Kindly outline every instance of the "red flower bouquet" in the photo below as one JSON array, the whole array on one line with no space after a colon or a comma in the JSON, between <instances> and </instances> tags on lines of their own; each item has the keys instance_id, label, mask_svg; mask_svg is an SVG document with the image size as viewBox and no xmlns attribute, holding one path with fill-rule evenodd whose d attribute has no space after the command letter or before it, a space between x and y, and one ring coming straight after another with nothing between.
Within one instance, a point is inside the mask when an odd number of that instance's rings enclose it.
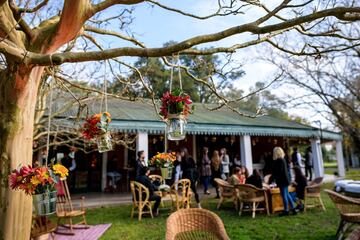
<instances>
[{"instance_id":1,"label":"red flower bouquet","mask_svg":"<svg viewBox=\"0 0 360 240\"><path fill-rule=\"evenodd\" d=\"M161 100L162 102L161 110L160 111L160 115L164 117L164 119L168 119L170 114L171 115L181 115L185 117L186 118L190 113L191 115L193 108L195 107L191 106L192 102L189 95L185 94L181 89L176 89L171 92L165 92Z\"/></svg>"},{"instance_id":2,"label":"red flower bouquet","mask_svg":"<svg viewBox=\"0 0 360 240\"><path fill-rule=\"evenodd\" d=\"M83 125L82 133L84 138L90 140L91 140L100 135L101 135L105 134L108 130L108 126L111 121L111 116L108 112L104 112L104 113L95 114L90 117L88 117Z\"/></svg>"}]
</instances>

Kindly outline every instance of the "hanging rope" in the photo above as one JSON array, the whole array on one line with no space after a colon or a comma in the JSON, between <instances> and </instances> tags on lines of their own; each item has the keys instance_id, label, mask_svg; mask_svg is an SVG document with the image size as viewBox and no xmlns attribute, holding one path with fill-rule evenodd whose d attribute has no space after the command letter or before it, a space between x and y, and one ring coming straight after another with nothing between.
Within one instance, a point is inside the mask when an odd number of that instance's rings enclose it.
<instances>
[{"instance_id":1,"label":"hanging rope","mask_svg":"<svg viewBox=\"0 0 360 240\"><path fill-rule=\"evenodd\" d=\"M50 62L52 71L52 78L50 81L49 85L50 89L50 96L48 108L48 121L47 132L46 151L46 155L45 166L47 166L48 165L49 153L50 139L51 123L52 107L53 97L52 80L56 79L55 78L55 70L52 59L52 53L50 56Z\"/></svg>"},{"instance_id":2,"label":"hanging rope","mask_svg":"<svg viewBox=\"0 0 360 240\"><path fill-rule=\"evenodd\" d=\"M178 53L175 57L174 55L175 63L176 64L172 64L170 78L170 85L169 89L171 93L172 91L173 77L174 71L174 69L177 65L178 70L179 84L180 89L182 90L182 80L181 73L180 60L179 55Z\"/></svg>"},{"instance_id":3,"label":"hanging rope","mask_svg":"<svg viewBox=\"0 0 360 240\"><path fill-rule=\"evenodd\" d=\"M108 112L108 108L107 93L107 82L106 78L107 68L106 59L104 62L104 71L103 88L103 93L101 99L100 109L100 113L102 113L103 107L103 101L105 106L105 111Z\"/></svg>"}]
</instances>

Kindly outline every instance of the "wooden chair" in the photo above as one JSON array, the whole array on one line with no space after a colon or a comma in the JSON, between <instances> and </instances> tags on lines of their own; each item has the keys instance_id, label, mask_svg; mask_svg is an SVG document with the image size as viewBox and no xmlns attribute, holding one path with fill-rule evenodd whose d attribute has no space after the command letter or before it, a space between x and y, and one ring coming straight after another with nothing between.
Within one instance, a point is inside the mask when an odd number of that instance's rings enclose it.
<instances>
[{"instance_id":1,"label":"wooden chair","mask_svg":"<svg viewBox=\"0 0 360 240\"><path fill-rule=\"evenodd\" d=\"M238 203L234 186L220 178L215 178L214 180L216 183L219 189L220 197L219 201L217 205L217 209L219 209L222 203L227 200L232 200L236 209L238 209Z\"/></svg>"},{"instance_id":2,"label":"wooden chair","mask_svg":"<svg viewBox=\"0 0 360 240\"><path fill-rule=\"evenodd\" d=\"M148 188L147 188L143 185L142 184L135 181L131 181L130 184L133 200L133 206L131 212L131 218L133 218L133 216L136 210L138 213L138 220L141 221L142 215L145 214L149 213L151 217L152 218L153 218L152 207L152 205L149 199L150 194ZM144 208L147 207L147 209Z\"/></svg>"},{"instance_id":3,"label":"wooden chair","mask_svg":"<svg viewBox=\"0 0 360 240\"><path fill-rule=\"evenodd\" d=\"M248 184L240 184L235 186L238 198L240 203L239 212L239 216L241 216L242 212L245 211L252 211L252 218L255 218L256 211L266 211L267 215L270 215L269 209L268 198L267 193L265 189L260 189L252 185ZM252 206L248 209L244 209L244 203L248 203ZM264 207L260 208L259 207L260 203L263 203Z\"/></svg>"},{"instance_id":4,"label":"wooden chair","mask_svg":"<svg viewBox=\"0 0 360 240\"><path fill-rule=\"evenodd\" d=\"M308 208L320 207L323 211L326 211L326 209L321 198L321 189L323 178L321 177L319 177L310 182L309 182L308 186L305 187L304 202L304 211L305 213ZM309 202L310 199L312 199L312 201Z\"/></svg>"},{"instance_id":5,"label":"wooden chair","mask_svg":"<svg viewBox=\"0 0 360 240\"><path fill-rule=\"evenodd\" d=\"M360 224L360 200L342 195L331 190L325 189L324 191L328 194L330 198L335 205L339 212L341 220L338 229L335 235L339 238L337 239L342 239L343 236L346 232L349 226L355 224Z\"/></svg>"},{"instance_id":6,"label":"wooden chair","mask_svg":"<svg viewBox=\"0 0 360 240\"><path fill-rule=\"evenodd\" d=\"M35 239L43 235L48 234L49 234L52 240L56 239L55 238L54 233L55 232L57 228L57 224L48 219L47 217L43 216L33 216L32 218L32 222L30 239Z\"/></svg>"},{"instance_id":7,"label":"wooden chair","mask_svg":"<svg viewBox=\"0 0 360 240\"><path fill-rule=\"evenodd\" d=\"M56 230L56 233L61 234L70 235L74 235L73 229L86 229L88 228L85 216L86 216L86 212L84 206L84 197L80 198L80 208L75 208L72 202L66 178L62 178L60 181L60 186L62 190L58 192L56 210L56 214L58 219L57 223L59 227L60 226L70 229L70 232L64 232ZM69 224L60 224L63 218ZM73 221L74 218L80 218L80 221L76 222Z\"/></svg>"},{"instance_id":8,"label":"wooden chair","mask_svg":"<svg viewBox=\"0 0 360 240\"><path fill-rule=\"evenodd\" d=\"M177 210L181 209L182 208L190 208L191 198L192 194L191 187L191 181L188 179L182 179L178 181L177 186L175 182L171 187L170 194L170 195L172 202L173 207Z\"/></svg>"},{"instance_id":9,"label":"wooden chair","mask_svg":"<svg viewBox=\"0 0 360 240\"><path fill-rule=\"evenodd\" d=\"M209 239L228 240L230 239L227 234L222 221L215 213L209 211L204 209L196 209L182 209L171 214L167 220L166 229L166 240L173 240L177 239L186 240Z\"/></svg>"},{"instance_id":10,"label":"wooden chair","mask_svg":"<svg viewBox=\"0 0 360 240\"><path fill-rule=\"evenodd\" d=\"M161 184L165 183L164 182L164 180L162 176L158 175L153 174L155 175L150 175L148 176L152 183L157 181L158 182ZM166 196L167 193L160 191L155 191L155 193L161 197L161 206L164 207L164 203L163 201Z\"/></svg>"}]
</instances>

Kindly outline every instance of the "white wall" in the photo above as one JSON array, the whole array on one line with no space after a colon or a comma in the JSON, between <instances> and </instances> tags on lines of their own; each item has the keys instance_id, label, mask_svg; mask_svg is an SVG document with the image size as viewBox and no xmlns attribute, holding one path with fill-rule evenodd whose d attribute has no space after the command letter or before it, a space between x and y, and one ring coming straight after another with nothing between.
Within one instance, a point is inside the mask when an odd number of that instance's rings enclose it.
<instances>
[{"instance_id":1,"label":"white wall","mask_svg":"<svg viewBox=\"0 0 360 240\"><path fill-rule=\"evenodd\" d=\"M311 139L310 142L311 142L311 146L313 157L314 172L315 178L324 176L324 172L323 159L321 148L321 144L319 139Z\"/></svg>"},{"instance_id":2,"label":"white wall","mask_svg":"<svg viewBox=\"0 0 360 240\"><path fill-rule=\"evenodd\" d=\"M245 163L245 165L249 172L249 174L252 174L253 168L252 152L251 137L248 135L244 135L240 136L240 142L241 160L244 165Z\"/></svg>"},{"instance_id":3,"label":"white wall","mask_svg":"<svg viewBox=\"0 0 360 240\"><path fill-rule=\"evenodd\" d=\"M341 140L337 140L339 141L336 141L336 156L338 168L338 173L340 177L345 177L345 165L343 151L342 145L342 141Z\"/></svg>"},{"instance_id":4,"label":"white wall","mask_svg":"<svg viewBox=\"0 0 360 240\"><path fill-rule=\"evenodd\" d=\"M143 150L145 153L145 162L148 163L148 153L149 155L148 146L148 136L147 132L138 132L136 140L136 152Z\"/></svg>"}]
</instances>

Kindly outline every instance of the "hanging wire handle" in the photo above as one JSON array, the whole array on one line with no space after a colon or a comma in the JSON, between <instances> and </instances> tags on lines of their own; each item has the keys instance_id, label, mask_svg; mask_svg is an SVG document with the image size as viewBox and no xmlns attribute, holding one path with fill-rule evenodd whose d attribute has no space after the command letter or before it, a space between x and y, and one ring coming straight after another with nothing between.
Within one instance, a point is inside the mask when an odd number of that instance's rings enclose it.
<instances>
[{"instance_id":1,"label":"hanging wire handle","mask_svg":"<svg viewBox=\"0 0 360 240\"><path fill-rule=\"evenodd\" d=\"M51 79L49 84L50 90L50 95L49 104L48 109L49 107L48 114L48 125L46 147L46 155L45 166L49 165L48 164L49 154L50 138L51 124L52 106L53 96L52 82L55 78L55 70L52 59L52 54L50 54L50 62L52 70L52 79Z\"/></svg>"},{"instance_id":2,"label":"hanging wire handle","mask_svg":"<svg viewBox=\"0 0 360 240\"><path fill-rule=\"evenodd\" d=\"M173 80L174 68L177 66L178 70L179 84L180 89L182 90L182 80L181 73L180 60L179 55L178 53L175 57L175 55L173 56L175 60L175 63L176 65L172 64L170 76L170 85L169 89L171 93L172 91L172 86Z\"/></svg>"},{"instance_id":3,"label":"hanging wire handle","mask_svg":"<svg viewBox=\"0 0 360 240\"><path fill-rule=\"evenodd\" d=\"M100 109L100 113L102 113L103 107L103 102L105 106L105 111L108 112L108 108L107 93L107 82L106 78L107 68L106 60L104 60L104 72L103 87L103 91L101 99Z\"/></svg>"}]
</instances>

